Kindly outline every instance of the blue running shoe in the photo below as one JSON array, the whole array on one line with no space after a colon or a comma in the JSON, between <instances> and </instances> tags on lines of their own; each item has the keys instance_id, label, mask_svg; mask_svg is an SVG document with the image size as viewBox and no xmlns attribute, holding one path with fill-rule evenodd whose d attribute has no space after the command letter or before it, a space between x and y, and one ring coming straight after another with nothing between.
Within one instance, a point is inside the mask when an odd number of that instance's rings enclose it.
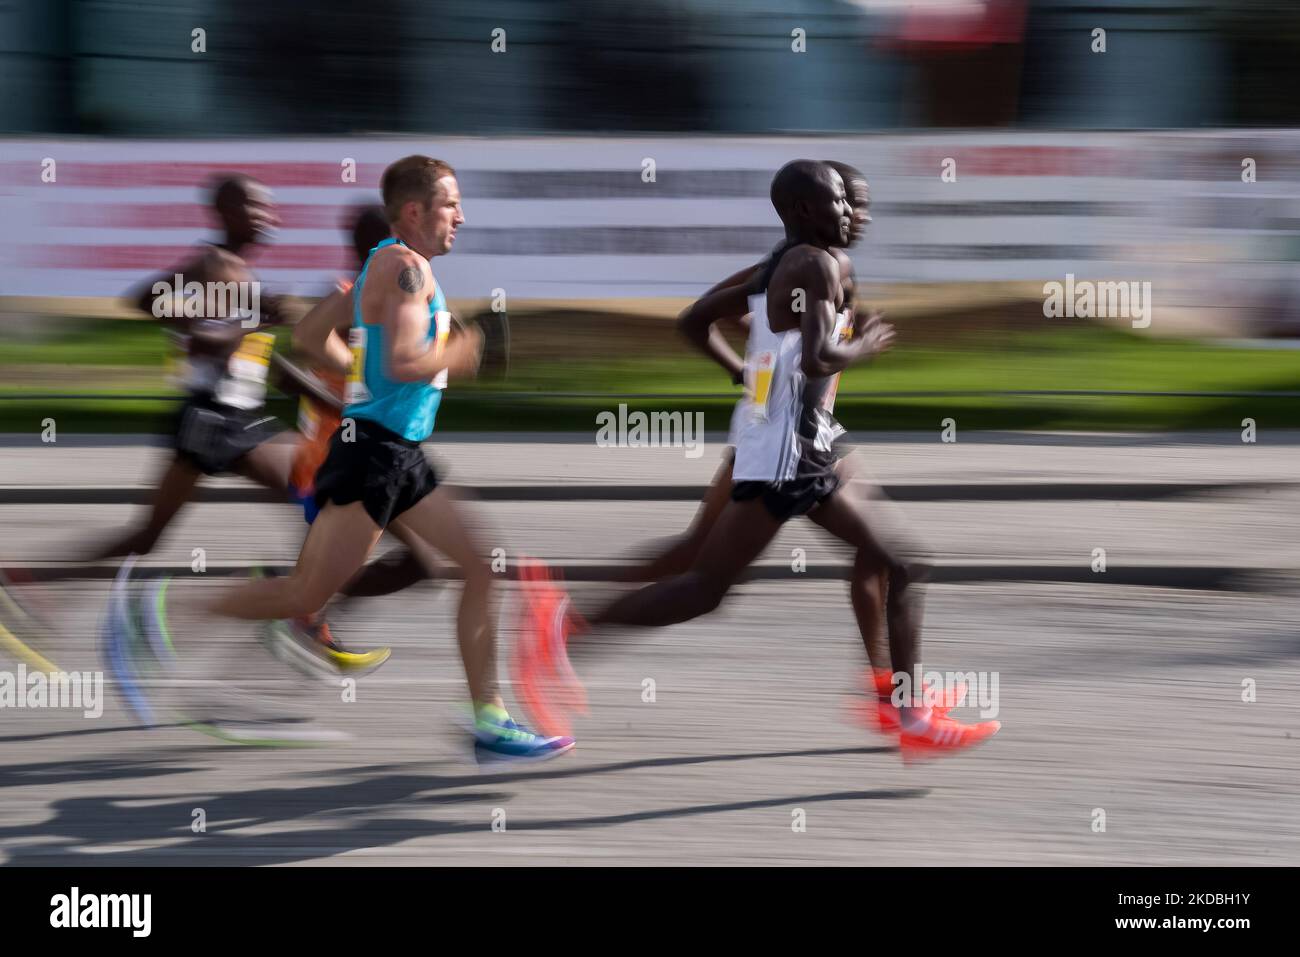
<instances>
[{"instance_id":1,"label":"blue running shoe","mask_svg":"<svg viewBox=\"0 0 1300 957\"><path fill-rule=\"evenodd\" d=\"M520 726L506 716L499 719L480 719L474 723L475 757L481 761L500 761L523 762L547 760L573 750L576 741L570 736L543 737Z\"/></svg>"},{"instance_id":2,"label":"blue running shoe","mask_svg":"<svg viewBox=\"0 0 1300 957\"><path fill-rule=\"evenodd\" d=\"M136 664L134 646L142 640L131 608L130 593L130 574L135 562L135 556L130 556L124 562L111 587L103 631L103 647L108 666L129 706L141 722L152 725L154 721L153 709L139 681L139 670Z\"/></svg>"}]
</instances>

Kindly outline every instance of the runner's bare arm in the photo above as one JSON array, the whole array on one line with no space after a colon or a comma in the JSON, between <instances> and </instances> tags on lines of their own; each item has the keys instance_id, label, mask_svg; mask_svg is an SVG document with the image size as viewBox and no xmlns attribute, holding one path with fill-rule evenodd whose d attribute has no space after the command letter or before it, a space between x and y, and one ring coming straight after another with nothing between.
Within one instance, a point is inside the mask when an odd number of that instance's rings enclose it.
<instances>
[{"instance_id":1,"label":"runner's bare arm","mask_svg":"<svg viewBox=\"0 0 1300 957\"><path fill-rule=\"evenodd\" d=\"M433 279L426 260L404 248L394 247L394 251L374 262L381 268L367 282L367 295L373 286L380 317L388 333L385 337L389 374L396 380L406 382L430 381L445 368L451 376L471 375L477 370L482 347L482 334L476 329L467 329L463 334L450 337L442 350L428 338L429 303L433 290Z\"/></svg>"},{"instance_id":2,"label":"runner's bare arm","mask_svg":"<svg viewBox=\"0 0 1300 957\"><path fill-rule=\"evenodd\" d=\"M723 318L738 318L744 316L748 309L749 283L743 283L717 288L692 304L679 317L677 323L679 331L698 349L725 369L734 382L739 382L743 376L744 364L714 324Z\"/></svg>"},{"instance_id":3,"label":"runner's bare arm","mask_svg":"<svg viewBox=\"0 0 1300 957\"><path fill-rule=\"evenodd\" d=\"M180 318L173 327L190 337L191 348L196 354L227 355L233 352L245 335L251 331L239 317L218 316L214 317L203 316L195 318ZM196 263L193 272L199 282L234 283L251 281L251 275L242 260L227 251L211 246Z\"/></svg>"},{"instance_id":4,"label":"runner's bare arm","mask_svg":"<svg viewBox=\"0 0 1300 957\"><path fill-rule=\"evenodd\" d=\"M126 295L126 300L131 307L151 317L159 318L161 322L179 325L184 322L183 316L173 318L155 315L155 301L161 297L173 295L177 274L181 276L182 284L192 281L205 282L209 279L205 274L205 265L209 260L206 250L180 264L171 271L153 276L143 282Z\"/></svg>"},{"instance_id":5,"label":"runner's bare arm","mask_svg":"<svg viewBox=\"0 0 1300 957\"><path fill-rule=\"evenodd\" d=\"M708 290L707 295L730 286L743 285L750 288L759 278L767 261L762 261L739 271L724 279ZM747 336L749 331L751 318L747 311L741 315L725 317L719 321L726 322L734 322L742 334Z\"/></svg>"},{"instance_id":6,"label":"runner's bare arm","mask_svg":"<svg viewBox=\"0 0 1300 957\"><path fill-rule=\"evenodd\" d=\"M855 320L854 337L842 342L835 336L836 314L842 289L839 265L834 258L823 250L805 246L790 255L773 278L774 297L769 300L769 315L794 316L798 321L803 339L801 365L803 372L811 378L822 378L839 372L856 362L869 358L889 348L894 337L893 328L882 321L879 313L871 313L859 322ZM804 309L796 311L792 305L801 291Z\"/></svg>"},{"instance_id":7,"label":"runner's bare arm","mask_svg":"<svg viewBox=\"0 0 1300 957\"><path fill-rule=\"evenodd\" d=\"M717 283L706 292L705 296L732 286L751 286L758 278L766 262L760 262L740 270Z\"/></svg>"},{"instance_id":8,"label":"runner's bare arm","mask_svg":"<svg viewBox=\"0 0 1300 957\"><path fill-rule=\"evenodd\" d=\"M766 264L765 260L739 271L724 279L708 290L707 295L731 286L740 285L750 287L757 282ZM719 321L723 323L734 323L742 336L748 336L751 320L751 314L747 311L740 315L724 317ZM736 384L740 384L742 378L736 377L732 379Z\"/></svg>"},{"instance_id":9,"label":"runner's bare arm","mask_svg":"<svg viewBox=\"0 0 1300 957\"><path fill-rule=\"evenodd\" d=\"M342 373L348 372L351 364L351 351L340 332L351 325L353 297L350 290L337 289L313 307L293 328L292 339L295 350L303 354L319 367Z\"/></svg>"}]
</instances>

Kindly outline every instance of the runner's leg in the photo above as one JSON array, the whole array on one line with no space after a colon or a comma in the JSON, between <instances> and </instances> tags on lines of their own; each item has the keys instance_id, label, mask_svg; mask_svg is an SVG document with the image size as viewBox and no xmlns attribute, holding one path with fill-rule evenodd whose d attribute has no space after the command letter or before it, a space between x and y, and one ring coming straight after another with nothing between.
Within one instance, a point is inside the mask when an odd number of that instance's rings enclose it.
<instances>
[{"instance_id":1,"label":"runner's leg","mask_svg":"<svg viewBox=\"0 0 1300 957\"><path fill-rule=\"evenodd\" d=\"M310 528L295 568L288 576L256 580L223 589L221 594L205 606L211 614L253 621L301 617L315 613L355 574L383 533L366 512L361 501L342 506L328 502Z\"/></svg>"},{"instance_id":2,"label":"runner's leg","mask_svg":"<svg viewBox=\"0 0 1300 957\"><path fill-rule=\"evenodd\" d=\"M699 507L690 528L663 553L643 563L633 563L617 571L613 580L624 582L657 581L689 571L714 526L730 498L733 456L729 455L719 468Z\"/></svg>"},{"instance_id":3,"label":"runner's leg","mask_svg":"<svg viewBox=\"0 0 1300 957\"><path fill-rule=\"evenodd\" d=\"M866 512L860 499L848 494L842 488L824 500L809 513L809 519L856 549L855 568L861 563L863 567L887 572L889 580L886 608L890 662L894 672L912 673L918 653L923 599L922 586L928 568L914 557L907 559L886 549L873 533L866 520Z\"/></svg>"},{"instance_id":4,"label":"runner's leg","mask_svg":"<svg viewBox=\"0 0 1300 957\"><path fill-rule=\"evenodd\" d=\"M873 673L891 672L888 640L884 624L888 587L888 574L864 554L857 554L854 559L849 581L850 600L863 644ZM878 486L853 480L857 471L850 459L840 459L837 468L841 490L854 497L866 513L870 515L871 503L876 496L884 497Z\"/></svg>"},{"instance_id":5,"label":"runner's leg","mask_svg":"<svg viewBox=\"0 0 1300 957\"><path fill-rule=\"evenodd\" d=\"M490 603L492 590L492 574L475 538L462 520L461 508L446 488L439 486L393 520L392 525L419 538L429 546L445 555L461 569L464 581L457 617L457 638L471 696L476 704L488 703L503 706L497 687L496 631Z\"/></svg>"},{"instance_id":6,"label":"runner's leg","mask_svg":"<svg viewBox=\"0 0 1300 957\"><path fill-rule=\"evenodd\" d=\"M248 478L269 489L279 492L287 492L289 487L289 476L296 447L294 443L277 436L251 449L231 465L231 470L244 477Z\"/></svg>"},{"instance_id":7,"label":"runner's leg","mask_svg":"<svg viewBox=\"0 0 1300 957\"><path fill-rule=\"evenodd\" d=\"M417 536L408 529L395 524L387 530L407 546L394 558L383 558L368 564L342 589L341 594L347 598L376 597L397 592L426 580L436 580L444 576L436 554Z\"/></svg>"},{"instance_id":8,"label":"runner's leg","mask_svg":"<svg viewBox=\"0 0 1300 957\"><path fill-rule=\"evenodd\" d=\"M743 571L759 557L776 535L782 523L771 514L760 499L741 502L727 501L689 572L647 586L620 598L593 619L593 624L605 623L649 627L661 627L693 619L714 610Z\"/></svg>"},{"instance_id":9,"label":"runner's leg","mask_svg":"<svg viewBox=\"0 0 1300 957\"><path fill-rule=\"evenodd\" d=\"M144 526L94 553L87 561L95 561L132 554L143 555L152 551L162 533L183 507L190 499L202 473L196 466L177 454L168 464L161 478L152 503L149 517Z\"/></svg>"}]
</instances>

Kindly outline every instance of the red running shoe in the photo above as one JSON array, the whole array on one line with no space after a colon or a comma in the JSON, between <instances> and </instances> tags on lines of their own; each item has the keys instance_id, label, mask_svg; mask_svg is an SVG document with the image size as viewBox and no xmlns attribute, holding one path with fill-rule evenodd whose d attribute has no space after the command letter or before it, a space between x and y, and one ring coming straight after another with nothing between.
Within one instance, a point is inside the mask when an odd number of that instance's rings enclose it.
<instances>
[{"instance_id":1,"label":"red running shoe","mask_svg":"<svg viewBox=\"0 0 1300 957\"><path fill-rule=\"evenodd\" d=\"M512 659L512 670L518 695L534 726L547 736L571 736L572 713L587 714L587 701L585 691L567 659L567 641L569 634L586 625L578 615L570 610L568 595L553 583L550 571L540 562L526 558L520 565L518 574L521 590L517 627L518 636Z\"/></svg>"}]
</instances>

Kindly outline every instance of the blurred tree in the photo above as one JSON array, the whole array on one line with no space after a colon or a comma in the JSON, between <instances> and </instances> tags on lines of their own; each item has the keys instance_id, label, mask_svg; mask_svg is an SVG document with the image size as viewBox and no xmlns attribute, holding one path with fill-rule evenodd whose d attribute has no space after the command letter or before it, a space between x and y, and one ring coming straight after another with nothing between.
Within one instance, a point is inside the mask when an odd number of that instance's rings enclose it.
<instances>
[{"instance_id":1,"label":"blurred tree","mask_svg":"<svg viewBox=\"0 0 1300 957\"><path fill-rule=\"evenodd\" d=\"M336 133L356 131L407 129L411 119L403 111L411 91L402 82L402 61L410 32L404 27L417 12L407 3L359 4L353 0L230 0L221 7L227 22L227 33L211 46L220 59L222 84L229 103L241 112L241 126L260 131L286 133Z\"/></svg>"},{"instance_id":2,"label":"blurred tree","mask_svg":"<svg viewBox=\"0 0 1300 957\"><path fill-rule=\"evenodd\" d=\"M572 128L660 131L698 130L707 128L706 100L703 88L706 78L690 54L693 45L698 43L690 16L690 5L680 0L640 0L634 3L609 3L604 0L567 0L554 6L566 8L569 25L561 59L572 86L568 112Z\"/></svg>"},{"instance_id":3,"label":"blurred tree","mask_svg":"<svg viewBox=\"0 0 1300 957\"><path fill-rule=\"evenodd\" d=\"M1293 0L1234 0L1216 10L1214 26L1223 33L1229 49L1229 68L1227 72L1229 115L1234 126L1300 126L1300 36L1300 5Z\"/></svg>"}]
</instances>

